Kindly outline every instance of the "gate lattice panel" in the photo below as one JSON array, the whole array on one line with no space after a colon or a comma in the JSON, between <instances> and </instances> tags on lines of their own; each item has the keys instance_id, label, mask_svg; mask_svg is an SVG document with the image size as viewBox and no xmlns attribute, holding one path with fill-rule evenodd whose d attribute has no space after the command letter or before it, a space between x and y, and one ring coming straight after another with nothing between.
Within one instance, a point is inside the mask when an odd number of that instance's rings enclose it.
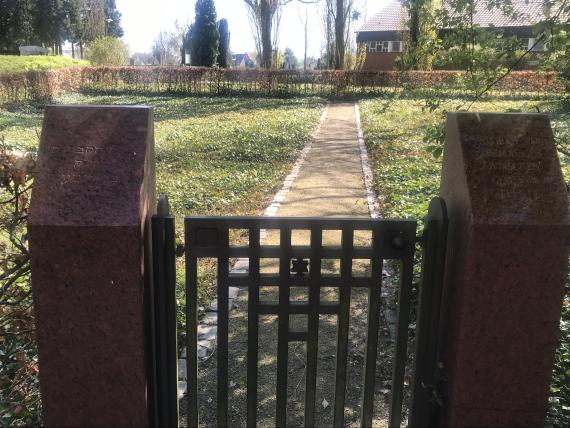
<instances>
[{"instance_id":1,"label":"gate lattice panel","mask_svg":"<svg viewBox=\"0 0 570 428\"><path fill-rule=\"evenodd\" d=\"M288 351L290 342L306 342L305 426L315 426L317 370L320 315L335 315L337 320L337 344L333 411L335 428L344 426L351 291L355 288L368 289L367 333L361 407L361 427L372 426L380 317L383 264L387 259L401 262L395 347L389 426L399 426L401 421L404 378L407 350L410 306L416 238L416 222L409 220L314 218L218 217L186 217L185 227L187 350L187 415L189 427L198 426L198 363L197 342L198 261L203 258L217 259L217 426L228 426L228 368L229 286L235 286L248 289L247 318L247 427L257 426L259 315L275 315L278 320L277 347L277 380L275 426L287 427L287 411ZM153 232L161 236L153 257L162 261L163 266L174 266L173 217L164 214L156 217ZM231 229L246 230L250 237L246 246L230 246ZM277 287L278 299L273 302L260 301L260 287ZM307 330L299 330L290 325L290 315L304 314L308 319ZM279 267L275 273L263 273L259 262L264 259L279 259ZM335 275L323 272L322 261L326 259L340 260L340 270ZM248 273L230 272L231 260L249 259ZM353 263L356 259L370 261L367 276L354 275ZM329 245L323 242L323 231L340 231L340 245ZM321 290L324 286L338 289L338 301L321 301ZM309 297L304 301L291 301L291 287L306 287ZM296 245L292 240L293 231L307 231L310 235L309 245ZM371 237L371 244L366 247L355 244L355 234L365 230ZM261 239L267 229L279 234L279 245L270 245ZM437 317L430 316L436 327L424 325L422 329L428 336L437 330ZM155 273L155 282L164 287L163 277L173 278L172 273ZM172 391L168 384L157 379L158 397L163 383L163 391ZM159 247L164 243L165 232L173 241L165 244L169 251L161 251ZM157 421L177 421L177 414ZM164 410L156 409L160 415L173 409L164 404ZM423 371L421 383L430 375L429 368ZM175 369L168 378L176 377Z\"/></svg>"}]
</instances>

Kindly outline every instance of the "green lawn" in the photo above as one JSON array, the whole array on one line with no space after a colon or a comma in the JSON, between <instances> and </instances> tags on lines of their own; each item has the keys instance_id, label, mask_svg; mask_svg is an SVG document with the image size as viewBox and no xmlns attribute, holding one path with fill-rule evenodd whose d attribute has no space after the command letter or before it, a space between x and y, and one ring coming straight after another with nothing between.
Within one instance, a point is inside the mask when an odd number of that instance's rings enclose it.
<instances>
[{"instance_id":1,"label":"green lawn","mask_svg":"<svg viewBox=\"0 0 570 428\"><path fill-rule=\"evenodd\" d=\"M154 107L157 169L157 190L168 194L174 212L178 215L223 215L256 214L262 209L289 170L297 154L318 122L319 112L325 101L317 98L275 99L257 98L142 96L96 96L68 95L57 100L58 103L115 104L146 104ZM0 136L4 135L6 145L22 150L36 151L43 113L29 104L12 111L0 111Z\"/></svg>"},{"instance_id":2,"label":"green lawn","mask_svg":"<svg viewBox=\"0 0 570 428\"><path fill-rule=\"evenodd\" d=\"M73 66L83 66L90 65L88 61L73 59L61 56L22 56L0 55L0 74L8 73L43 70Z\"/></svg>"}]
</instances>

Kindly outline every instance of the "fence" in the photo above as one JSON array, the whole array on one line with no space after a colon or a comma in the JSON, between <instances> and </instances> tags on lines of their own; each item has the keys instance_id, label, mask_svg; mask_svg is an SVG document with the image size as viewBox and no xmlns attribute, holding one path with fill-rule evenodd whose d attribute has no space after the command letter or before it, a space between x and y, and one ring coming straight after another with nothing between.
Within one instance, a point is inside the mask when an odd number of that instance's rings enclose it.
<instances>
[{"instance_id":1,"label":"fence","mask_svg":"<svg viewBox=\"0 0 570 428\"><path fill-rule=\"evenodd\" d=\"M332 70L312 71L246 69L229 69L185 67L72 67L63 69L0 75L0 104L27 100L36 101L48 101L65 92L73 92L78 90L111 93L166 93L190 95L221 95L244 94L273 96L310 95L330 97L380 94L388 89L405 87L414 88L431 88L444 85L463 94L471 82L464 71L413 71L409 72L387 71L336 71ZM555 93L564 91L564 86L555 72L514 71L497 84L496 90L516 92Z\"/></svg>"}]
</instances>

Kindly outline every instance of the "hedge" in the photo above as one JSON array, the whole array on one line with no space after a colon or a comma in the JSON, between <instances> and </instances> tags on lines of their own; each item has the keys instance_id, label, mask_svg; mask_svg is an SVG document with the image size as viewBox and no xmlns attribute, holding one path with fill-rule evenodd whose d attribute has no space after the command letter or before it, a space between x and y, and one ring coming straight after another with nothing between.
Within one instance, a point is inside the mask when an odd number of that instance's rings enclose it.
<instances>
[{"instance_id":1,"label":"hedge","mask_svg":"<svg viewBox=\"0 0 570 428\"><path fill-rule=\"evenodd\" d=\"M459 71L413 71L404 73L396 71L306 71L243 69L229 69L181 67L73 67L61 69L0 75L0 103L16 102L24 100L43 101L52 99L61 93L82 90L86 91L203 94L217 95L226 94L287 95L310 94L324 96L340 96L378 93L388 88L406 87L417 88L429 88L451 83L451 87L460 90L462 79L467 74ZM564 88L556 72L542 73L531 71L514 71L499 83L495 89L506 91L535 92L562 92Z\"/></svg>"}]
</instances>

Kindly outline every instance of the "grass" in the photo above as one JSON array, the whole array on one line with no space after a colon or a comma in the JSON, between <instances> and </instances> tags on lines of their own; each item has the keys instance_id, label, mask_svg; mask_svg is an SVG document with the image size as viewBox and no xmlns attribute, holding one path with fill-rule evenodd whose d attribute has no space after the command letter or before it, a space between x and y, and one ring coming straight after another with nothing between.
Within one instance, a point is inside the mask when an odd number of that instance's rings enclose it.
<instances>
[{"instance_id":1,"label":"grass","mask_svg":"<svg viewBox=\"0 0 570 428\"><path fill-rule=\"evenodd\" d=\"M0 74L9 73L43 70L61 68L72 66L84 66L89 65L89 61L73 59L61 56L22 56L0 55Z\"/></svg>"},{"instance_id":2,"label":"grass","mask_svg":"<svg viewBox=\"0 0 570 428\"><path fill-rule=\"evenodd\" d=\"M70 95L61 98L56 102L70 104L145 104L154 106L157 171L157 190L168 194L174 212L179 215L222 215L255 214L262 208L266 196L270 195L283 178L316 124L323 101L317 98L300 98L284 100L245 98L200 98L156 96L94 96ZM43 113L32 106L28 105L9 111L0 111L0 132L10 147L28 151L36 151Z\"/></svg>"},{"instance_id":3,"label":"grass","mask_svg":"<svg viewBox=\"0 0 570 428\"><path fill-rule=\"evenodd\" d=\"M431 198L438 195L441 166L441 159L435 157L427 151L427 144L422 141L427 129L441 120L441 115L423 108L425 102L421 99L408 99L402 98L393 100L373 99L361 101L362 122L367 147L372 163L376 188L381 198L381 211L384 216L422 219L427 212L427 207ZM553 380L550 389L550 404L547 424L551 426L567 426L570 422L570 296L567 292L564 302L561 321L559 346L556 352ZM559 100L530 98L511 100L505 97L479 101L473 106L472 111L498 112L512 111L545 112L549 113L557 142L564 144L562 148L567 148L570 135L570 108ZM561 153L559 157L566 182L570 182L570 157ZM453 111L453 106L462 105L462 99L449 98L444 106Z\"/></svg>"},{"instance_id":4,"label":"grass","mask_svg":"<svg viewBox=\"0 0 570 428\"><path fill-rule=\"evenodd\" d=\"M89 96L74 94L57 99L58 104L122 104L126 105L145 104L154 107L156 149L157 191L168 195L173 212L178 219L177 239L182 240L182 217L186 215L257 215L268 203L270 198L281 183L318 121L319 112L325 101L318 98L273 99L261 98L146 96ZM11 148L27 151L36 151L38 143L43 111L30 104L25 104L0 112L0 135L4 135L6 144ZM202 306L211 296L213 279L206 275L200 288L200 299ZM179 282L183 281L183 266L179 267Z\"/></svg>"}]
</instances>

